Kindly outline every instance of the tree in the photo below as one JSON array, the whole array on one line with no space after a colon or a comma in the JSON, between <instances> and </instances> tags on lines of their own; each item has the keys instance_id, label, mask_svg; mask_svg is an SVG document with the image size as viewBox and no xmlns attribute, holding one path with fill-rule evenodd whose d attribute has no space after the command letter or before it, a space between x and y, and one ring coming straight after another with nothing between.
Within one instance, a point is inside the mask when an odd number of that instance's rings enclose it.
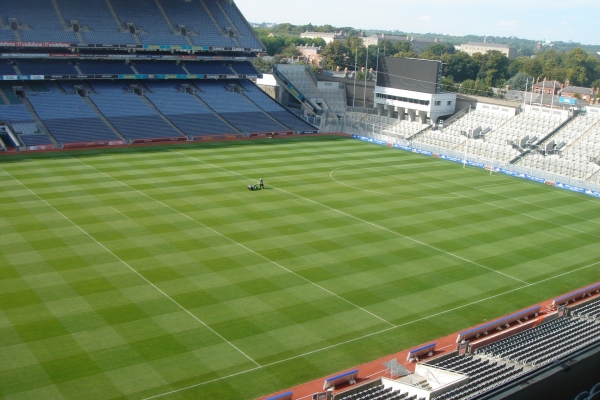
<instances>
[{"instance_id":1,"label":"tree","mask_svg":"<svg viewBox=\"0 0 600 400\"><path fill-rule=\"evenodd\" d=\"M543 72L543 68L540 61L537 59L530 59L524 64L521 70L521 72L523 72L527 74L536 78L541 76Z\"/></svg>"},{"instance_id":2,"label":"tree","mask_svg":"<svg viewBox=\"0 0 600 400\"><path fill-rule=\"evenodd\" d=\"M254 66L261 72L266 73L272 73L273 67L273 63L269 61L264 60L264 58L260 57L253 61Z\"/></svg>"},{"instance_id":3,"label":"tree","mask_svg":"<svg viewBox=\"0 0 600 400\"><path fill-rule=\"evenodd\" d=\"M458 52L454 54L446 54L441 58L444 63L444 75L451 78L456 82L462 82L469 79L475 79L479 70L479 66L471 56L464 52Z\"/></svg>"},{"instance_id":4,"label":"tree","mask_svg":"<svg viewBox=\"0 0 600 400\"><path fill-rule=\"evenodd\" d=\"M462 93L474 95L481 96L493 97L494 95L493 89L484 82L480 80L476 81L472 80L467 80L461 84L459 92Z\"/></svg>"},{"instance_id":5,"label":"tree","mask_svg":"<svg viewBox=\"0 0 600 400\"><path fill-rule=\"evenodd\" d=\"M410 42L406 41L397 41L393 43L392 47L395 53L408 53L413 51Z\"/></svg>"},{"instance_id":6,"label":"tree","mask_svg":"<svg viewBox=\"0 0 600 400\"><path fill-rule=\"evenodd\" d=\"M326 46L322 53L324 64L328 69L334 69L339 66L340 67L344 67L348 64L349 54L348 49L343 42L339 41L333 41Z\"/></svg>"},{"instance_id":7,"label":"tree","mask_svg":"<svg viewBox=\"0 0 600 400\"><path fill-rule=\"evenodd\" d=\"M511 90L516 90L525 91L526 85L530 91L531 86L529 86L533 84L534 78L522 72L519 72L514 76L507 81L506 83L511 86Z\"/></svg>"},{"instance_id":8,"label":"tree","mask_svg":"<svg viewBox=\"0 0 600 400\"><path fill-rule=\"evenodd\" d=\"M457 92L459 88L459 87L452 78L453 77L447 77L443 76L441 82L441 88L443 91L450 92Z\"/></svg>"},{"instance_id":9,"label":"tree","mask_svg":"<svg viewBox=\"0 0 600 400\"><path fill-rule=\"evenodd\" d=\"M422 53L430 53L435 54L437 57L441 57L443 53L444 54L453 54L456 52L455 48L452 44L448 43L437 43L430 45L425 48Z\"/></svg>"}]
</instances>

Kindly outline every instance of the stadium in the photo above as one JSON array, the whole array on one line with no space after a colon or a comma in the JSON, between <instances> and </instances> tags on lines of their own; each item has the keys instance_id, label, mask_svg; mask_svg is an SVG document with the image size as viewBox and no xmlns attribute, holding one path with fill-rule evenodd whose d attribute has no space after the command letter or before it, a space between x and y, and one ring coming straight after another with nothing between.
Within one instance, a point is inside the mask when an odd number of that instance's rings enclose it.
<instances>
[{"instance_id":1,"label":"stadium","mask_svg":"<svg viewBox=\"0 0 600 400\"><path fill-rule=\"evenodd\" d=\"M251 64L264 47L233 0L25 0L0 2L0 387L1 399L231 399L310 400L591 399L600 399L600 112L595 107L555 107L527 96L513 107L484 101L466 105L440 87L442 66L437 61L380 57L371 94L372 108L348 107L345 84L318 81L308 66L277 65L273 76L285 95L274 99L257 85L262 74Z\"/></svg>"}]
</instances>

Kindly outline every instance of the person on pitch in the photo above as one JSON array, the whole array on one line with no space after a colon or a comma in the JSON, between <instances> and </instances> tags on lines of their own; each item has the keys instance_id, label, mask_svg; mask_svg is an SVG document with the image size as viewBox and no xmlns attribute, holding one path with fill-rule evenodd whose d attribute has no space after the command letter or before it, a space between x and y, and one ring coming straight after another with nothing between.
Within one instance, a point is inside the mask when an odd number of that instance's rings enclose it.
<instances>
[{"instance_id":1,"label":"person on pitch","mask_svg":"<svg viewBox=\"0 0 600 400\"><path fill-rule=\"evenodd\" d=\"M264 182L262 178L260 178L259 182L259 186L261 189L265 189L264 184Z\"/></svg>"}]
</instances>

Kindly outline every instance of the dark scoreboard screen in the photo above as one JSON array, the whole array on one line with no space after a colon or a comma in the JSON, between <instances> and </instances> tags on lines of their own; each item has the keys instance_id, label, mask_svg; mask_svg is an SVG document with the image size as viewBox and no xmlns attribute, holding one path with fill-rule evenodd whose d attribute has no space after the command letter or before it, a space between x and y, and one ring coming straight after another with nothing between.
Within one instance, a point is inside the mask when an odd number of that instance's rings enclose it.
<instances>
[{"instance_id":1,"label":"dark scoreboard screen","mask_svg":"<svg viewBox=\"0 0 600 400\"><path fill-rule=\"evenodd\" d=\"M442 62L435 60L429 60L409 58L385 57L380 57L378 65L377 86L433 94L440 93L439 84L441 80L442 70Z\"/></svg>"}]
</instances>

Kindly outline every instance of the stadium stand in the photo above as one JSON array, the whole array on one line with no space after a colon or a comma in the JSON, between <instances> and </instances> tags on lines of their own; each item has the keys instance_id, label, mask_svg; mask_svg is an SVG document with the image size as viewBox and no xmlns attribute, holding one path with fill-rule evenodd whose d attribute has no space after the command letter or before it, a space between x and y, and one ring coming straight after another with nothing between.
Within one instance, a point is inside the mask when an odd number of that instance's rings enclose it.
<instances>
[{"instance_id":1,"label":"stadium stand","mask_svg":"<svg viewBox=\"0 0 600 400\"><path fill-rule=\"evenodd\" d=\"M11 75L10 79L0 82L0 121L9 124L11 130L30 151L40 144L72 147L79 145L100 145L162 140L183 140L218 135L247 135L265 133L314 132L314 128L266 95L250 82L240 78L247 75L254 77L261 75L248 60L264 48L235 4L214 0L181 1L173 0L25 0L21 2L0 2L0 41L37 41L26 46L33 54L39 51L40 57L19 57L16 50L14 59L0 63L0 75ZM169 46L213 46L201 49L203 59L197 62L189 55L192 51ZM188 76L196 81L169 80L173 75ZM169 51L167 61L157 49ZM214 61L206 60L208 54L217 56ZM19 76L27 76L27 80L19 81ZM172 60L181 56L181 62Z\"/></svg>"},{"instance_id":2,"label":"stadium stand","mask_svg":"<svg viewBox=\"0 0 600 400\"><path fill-rule=\"evenodd\" d=\"M121 61L113 61L109 60L105 61L95 61L81 60L78 65L81 70L84 74L131 74L134 72L129 65Z\"/></svg>"},{"instance_id":3,"label":"stadium stand","mask_svg":"<svg viewBox=\"0 0 600 400\"><path fill-rule=\"evenodd\" d=\"M182 136L168 124L150 107L149 107L139 95L135 94L127 84L138 84L140 83L122 82L94 82L90 84L98 94L90 94L90 99L96 106L99 110L124 137L130 140L168 138Z\"/></svg>"},{"instance_id":4,"label":"stadium stand","mask_svg":"<svg viewBox=\"0 0 600 400\"><path fill-rule=\"evenodd\" d=\"M193 74L219 75L234 74L233 70L227 66L221 63L199 62L190 62L185 65L188 71Z\"/></svg>"},{"instance_id":5,"label":"stadium stand","mask_svg":"<svg viewBox=\"0 0 600 400\"><path fill-rule=\"evenodd\" d=\"M231 69L232 69L237 73L241 75L259 75L259 74L252 64L249 62L243 62L241 63L236 63L232 64Z\"/></svg>"},{"instance_id":6,"label":"stadium stand","mask_svg":"<svg viewBox=\"0 0 600 400\"><path fill-rule=\"evenodd\" d=\"M597 181L600 168L598 164L600 157L600 118L596 115L578 115L568 124L541 145L541 149L523 158L518 164L523 166L537 169L583 181Z\"/></svg>"},{"instance_id":7,"label":"stadium stand","mask_svg":"<svg viewBox=\"0 0 600 400\"><path fill-rule=\"evenodd\" d=\"M276 66L274 73L274 77L282 76L293 85L302 97L311 101L313 105L317 107L317 113L327 113L330 109L318 88L318 84L316 79L308 67L304 65L291 65L281 64Z\"/></svg>"},{"instance_id":8,"label":"stadium stand","mask_svg":"<svg viewBox=\"0 0 600 400\"><path fill-rule=\"evenodd\" d=\"M16 72L12 64L4 61L2 62L0 62L0 75L14 75L17 73Z\"/></svg>"},{"instance_id":9,"label":"stadium stand","mask_svg":"<svg viewBox=\"0 0 600 400\"><path fill-rule=\"evenodd\" d=\"M302 120L268 96L253 84L248 81L240 83L246 91L243 94L253 102L256 106L260 108L266 113L283 125L294 131L301 132L315 132L316 128Z\"/></svg>"},{"instance_id":10,"label":"stadium stand","mask_svg":"<svg viewBox=\"0 0 600 400\"><path fill-rule=\"evenodd\" d=\"M147 83L147 87L153 92L145 94L148 98L171 122L188 135L194 136L237 133L234 129L223 121L209 109L199 102L194 100L194 96L182 90L180 81L173 82L155 82Z\"/></svg>"},{"instance_id":11,"label":"stadium stand","mask_svg":"<svg viewBox=\"0 0 600 400\"><path fill-rule=\"evenodd\" d=\"M137 61L133 63L134 68L141 74L178 74L182 75L187 73L183 70L181 66L176 64L172 62L156 61Z\"/></svg>"},{"instance_id":12,"label":"stadium stand","mask_svg":"<svg viewBox=\"0 0 600 400\"><path fill-rule=\"evenodd\" d=\"M63 60L27 60L17 63L22 75L75 75L79 74L72 64Z\"/></svg>"},{"instance_id":13,"label":"stadium stand","mask_svg":"<svg viewBox=\"0 0 600 400\"><path fill-rule=\"evenodd\" d=\"M272 119L258 107L235 91L230 85L235 81L221 81L217 82L197 81L193 83L200 90L196 93L210 107L238 130L244 133L260 133L285 132L290 130Z\"/></svg>"},{"instance_id":14,"label":"stadium stand","mask_svg":"<svg viewBox=\"0 0 600 400\"><path fill-rule=\"evenodd\" d=\"M452 400L482 398L493 398L507 388L517 388L528 387L529 379L539 379L560 364L572 359L573 355L596 350L600 341L600 299L596 290L600 284L595 284L556 298L577 300L564 314L551 307L543 311L540 306L531 307L481 326L469 329L459 334L460 341L472 339L474 343L483 343L478 347L466 341L465 352L454 351L434 357L436 343L432 343L407 351L407 361L413 361L419 354L427 360L417 364L411 374L390 380L386 375L372 379L357 379L358 385L346 385L331 397L335 400L389 399L419 399ZM527 317L532 317L530 324L514 324L524 329L512 329L502 333L494 331L492 335L479 339L473 336L473 332L483 332L482 328L507 327L507 321L519 322ZM576 399L596 399L595 394L600 391L600 383L588 391L581 393ZM557 373L563 375L567 364L562 364ZM327 380L341 379L348 373L343 373ZM541 311L544 315L536 318ZM595 296L588 299L589 294Z\"/></svg>"},{"instance_id":15,"label":"stadium stand","mask_svg":"<svg viewBox=\"0 0 600 400\"><path fill-rule=\"evenodd\" d=\"M429 125L424 125L419 122L412 122L405 120L400 120L393 118L371 114L367 114L352 112L348 112L347 115L348 119L356 126L368 132L377 131L386 136L382 139L392 142L394 138L406 140L414 136L418 133L428 129ZM424 141L424 143L428 143L428 141Z\"/></svg>"},{"instance_id":16,"label":"stadium stand","mask_svg":"<svg viewBox=\"0 0 600 400\"><path fill-rule=\"evenodd\" d=\"M120 140L88 106L80 96L76 95L69 95L52 93L29 96L29 100L40 118L53 136L61 143L76 143Z\"/></svg>"},{"instance_id":17,"label":"stadium stand","mask_svg":"<svg viewBox=\"0 0 600 400\"><path fill-rule=\"evenodd\" d=\"M18 40L44 42L82 43L97 44L145 44L152 45L241 47L259 49L263 47L235 5L217 0L209 0L194 2L171 0L163 0L159 2L151 0L89 0L84 2L73 0L56 0L56 8L51 0L25 0L20 2L3 2L0 6L0 13L6 21L14 19L18 24L16 31L20 38L15 35L15 31L6 29L0 30L0 40Z\"/></svg>"}]
</instances>

